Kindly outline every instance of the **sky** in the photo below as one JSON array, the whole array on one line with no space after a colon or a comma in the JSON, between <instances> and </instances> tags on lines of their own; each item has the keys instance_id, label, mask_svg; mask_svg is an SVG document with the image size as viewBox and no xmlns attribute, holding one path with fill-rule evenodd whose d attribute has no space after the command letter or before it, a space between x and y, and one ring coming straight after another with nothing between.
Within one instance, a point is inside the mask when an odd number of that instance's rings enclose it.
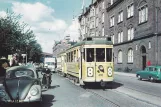
<instances>
[{"instance_id":1,"label":"sky","mask_svg":"<svg viewBox=\"0 0 161 107\"><path fill-rule=\"evenodd\" d=\"M0 17L4 17L6 14L7 8L10 12L14 12L16 14L21 14L20 24L21 23L26 23L27 25L26 29L30 28L34 33L36 37L36 39L41 46L44 52L52 53L52 48L54 44L54 41L58 41L63 39L65 36L70 35L72 42L74 39L74 41L78 40L79 33L78 28L78 16L80 15L82 6L82 2L83 0L0 0ZM85 6L89 6L91 2L91 0L84 0L84 4ZM74 16L75 20L72 20Z\"/></svg>"}]
</instances>

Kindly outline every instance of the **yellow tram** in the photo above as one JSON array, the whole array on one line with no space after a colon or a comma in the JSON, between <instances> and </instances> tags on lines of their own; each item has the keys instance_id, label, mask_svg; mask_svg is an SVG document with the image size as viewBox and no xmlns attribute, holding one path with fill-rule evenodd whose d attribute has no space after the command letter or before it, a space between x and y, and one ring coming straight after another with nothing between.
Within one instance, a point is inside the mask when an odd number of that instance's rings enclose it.
<instances>
[{"instance_id":1,"label":"yellow tram","mask_svg":"<svg viewBox=\"0 0 161 107\"><path fill-rule=\"evenodd\" d=\"M84 40L77 43L59 55L61 58L62 64L62 73L66 75L67 75L67 77L74 80L76 82L81 84L79 85L85 85L88 83L100 83L102 87L103 86L108 82L112 82L113 80L114 71L113 60L113 44L110 37L88 37L84 39Z\"/></svg>"}]
</instances>

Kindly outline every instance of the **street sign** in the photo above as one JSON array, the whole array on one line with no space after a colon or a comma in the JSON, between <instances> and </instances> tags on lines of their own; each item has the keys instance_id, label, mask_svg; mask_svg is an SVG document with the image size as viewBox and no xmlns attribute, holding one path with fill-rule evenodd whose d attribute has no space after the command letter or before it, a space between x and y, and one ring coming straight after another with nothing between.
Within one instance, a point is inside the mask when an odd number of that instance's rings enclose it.
<instances>
[{"instance_id":1,"label":"street sign","mask_svg":"<svg viewBox=\"0 0 161 107\"><path fill-rule=\"evenodd\" d=\"M26 54L22 54L23 58L27 55Z\"/></svg>"}]
</instances>

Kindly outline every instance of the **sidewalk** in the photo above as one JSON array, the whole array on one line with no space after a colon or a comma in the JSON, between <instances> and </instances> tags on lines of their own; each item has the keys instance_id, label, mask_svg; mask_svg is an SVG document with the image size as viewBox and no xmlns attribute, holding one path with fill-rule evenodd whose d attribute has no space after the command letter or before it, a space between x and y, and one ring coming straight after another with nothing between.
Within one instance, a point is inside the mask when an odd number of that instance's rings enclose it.
<instances>
[{"instance_id":1,"label":"sidewalk","mask_svg":"<svg viewBox=\"0 0 161 107\"><path fill-rule=\"evenodd\" d=\"M114 72L114 74L119 75L127 76L132 77L136 77L136 74L129 73L121 72Z\"/></svg>"}]
</instances>

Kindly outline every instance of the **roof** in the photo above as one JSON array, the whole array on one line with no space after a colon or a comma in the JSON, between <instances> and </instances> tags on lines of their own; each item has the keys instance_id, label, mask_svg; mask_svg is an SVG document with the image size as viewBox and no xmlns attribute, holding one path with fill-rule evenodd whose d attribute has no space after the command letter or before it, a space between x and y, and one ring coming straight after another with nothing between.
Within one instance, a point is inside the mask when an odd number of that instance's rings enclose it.
<instances>
[{"instance_id":1,"label":"roof","mask_svg":"<svg viewBox=\"0 0 161 107\"><path fill-rule=\"evenodd\" d=\"M105 40L97 39L99 40L95 39L97 40L88 40L90 41L86 40L82 41L77 43L68 49L66 50L68 50L75 47L83 45L113 45L112 41ZM99 38L98 36L97 38Z\"/></svg>"}]
</instances>

